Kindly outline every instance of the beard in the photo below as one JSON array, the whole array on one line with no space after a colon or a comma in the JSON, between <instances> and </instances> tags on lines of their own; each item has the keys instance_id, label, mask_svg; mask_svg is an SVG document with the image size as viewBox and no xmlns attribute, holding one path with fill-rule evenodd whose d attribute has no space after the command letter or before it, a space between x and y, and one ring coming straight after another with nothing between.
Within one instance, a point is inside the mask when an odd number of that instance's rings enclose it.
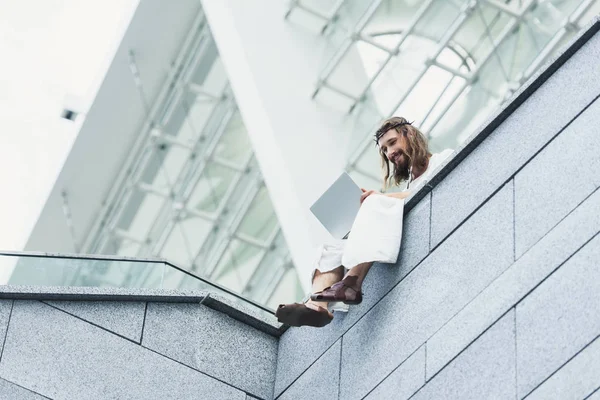
<instances>
[{"instance_id":1,"label":"beard","mask_svg":"<svg viewBox=\"0 0 600 400\"><path fill-rule=\"evenodd\" d=\"M394 163L395 169L398 171L408 171L409 164L409 160L407 156L406 155L402 155L398 157L397 157Z\"/></svg>"}]
</instances>

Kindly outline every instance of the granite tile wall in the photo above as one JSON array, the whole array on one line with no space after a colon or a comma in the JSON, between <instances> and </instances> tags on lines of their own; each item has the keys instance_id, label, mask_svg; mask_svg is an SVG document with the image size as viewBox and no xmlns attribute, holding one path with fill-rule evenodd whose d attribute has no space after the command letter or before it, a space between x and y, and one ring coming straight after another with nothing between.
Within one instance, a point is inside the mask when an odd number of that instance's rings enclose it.
<instances>
[{"instance_id":1,"label":"granite tile wall","mask_svg":"<svg viewBox=\"0 0 600 400\"><path fill-rule=\"evenodd\" d=\"M517 398L582 399L600 394L598 352L600 336L600 177L600 33L595 33L484 140L406 216L412 227L404 232L403 246L415 255L393 266L373 268L365 283L366 300L324 329L290 328L280 339L274 397L287 398L322 362L342 338L338 386L339 399L512 399ZM596 18L592 32L599 32L600 21ZM419 246L428 240L430 244L427 252ZM336 392L334 379L329 393Z\"/></svg>"},{"instance_id":2,"label":"granite tile wall","mask_svg":"<svg viewBox=\"0 0 600 400\"><path fill-rule=\"evenodd\" d=\"M249 398L272 399L277 347L277 339L205 306L197 304L126 302L52 302L21 300L0 301L0 333L4 346L0 362L0 398L50 399L243 399Z\"/></svg>"}]
</instances>

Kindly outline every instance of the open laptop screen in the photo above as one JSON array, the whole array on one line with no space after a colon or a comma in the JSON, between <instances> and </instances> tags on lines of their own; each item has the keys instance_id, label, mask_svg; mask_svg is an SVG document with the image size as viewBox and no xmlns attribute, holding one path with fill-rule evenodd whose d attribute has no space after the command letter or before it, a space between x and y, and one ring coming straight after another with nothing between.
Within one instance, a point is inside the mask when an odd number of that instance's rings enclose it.
<instances>
[{"instance_id":1,"label":"open laptop screen","mask_svg":"<svg viewBox=\"0 0 600 400\"><path fill-rule=\"evenodd\" d=\"M331 234L335 239L342 239L349 233L360 207L360 199L362 192L360 188L345 171L321 196L310 208L312 212L321 223Z\"/></svg>"}]
</instances>

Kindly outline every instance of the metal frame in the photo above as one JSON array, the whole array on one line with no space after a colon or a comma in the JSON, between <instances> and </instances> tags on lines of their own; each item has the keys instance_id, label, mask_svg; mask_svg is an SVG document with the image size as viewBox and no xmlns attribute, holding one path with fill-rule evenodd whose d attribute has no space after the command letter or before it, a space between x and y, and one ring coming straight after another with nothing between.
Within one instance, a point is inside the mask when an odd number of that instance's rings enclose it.
<instances>
[{"instance_id":1,"label":"metal frame","mask_svg":"<svg viewBox=\"0 0 600 400\"><path fill-rule=\"evenodd\" d=\"M328 14L325 14L321 12L303 4L301 0L291 0L290 5L283 18L287 20L294 11L299 10L304 12L325 22L319 33L324 34L331 25L338 19L340 10L341 10L346 0L337 0L336 2Z\"/></svg>"},{"instance_id":2,"label":"metal frame","mask_svg":"<svg viewBox=\"0 0 600 400\"><path fill-rule=\"evenodd\" d=\"M461 78L462 83L447 104L435 118L431 121L431 112L438 107L439 97L427 111L421 123L427 122L429 131L433 130L469 86L476 82L482 69L493 58L499 61L503 76L507 83L507 89L504 95L497 96L499 104L503 102L523 84L550 56L564 37L570 32L576 30L580 19L591 6L599 0L582 0L578 7L563 20L561 27L543 47L539 54L522 72L517 81L511 80L503 68L498 49L511 35L539 1L535 0L527 0L519 7L497 0L464 0L466 1L450 3L460 8L458 16L438 42L436 49L415 79L406 85L408 89L386 113L394 113L412 93L432 65L452 74L452 78L443 90L442 96L455 78ZM422 3L407 26L403 29L397 45L392 48L387 48L375 41L371 35L364 31L383 2L382 0L372 0L369 6L351 31L333 54L330 60L321 71L312 97L315 98L321 90L326 89L350 99L352 103L347 112L353 113L360 104L365 101L373 84L391 60L401 52L402 45L409 36L413 34L415 27L427 17L426 13L437 0L427 0ZM337 87L328 80L340 66L345 56L355 42L359 41L368 44L387 53L386 57L358 95L349 94L343 87ZM493 44L488 52L483 55L468 72L461 71L446 65L437 59L443 50L452 46L453 37L474 12L478 13L484 26L484 31L481 40L488 40ZM483 16L482 4L497 10L498 15L507 15L510 19L495 40L492 36L490 27ZM370 132L367 132L364 141L355 149L348 161L347 170L355 171L366 177L373 178L361 171L356 166L359 160L372 143ZM335 10L339 15L341 10Z\"/></svg>"},{"instance_id":3,"label":"metal frame","mask_svg":"<svg viewBox=\"0 0 600 400\"><path fill-rule=\"evenodd\" d=\"M146 121L124 165L123 172L116 180L105 205L85 241L84 251L91 253L106 253L113 243L120 243L124 240L137 245L136 256L162 255L168 240L175 229L180 229L189 262L184 268L212 280L216 268L232 240L237 240L262 252L260 261L252 276L259 272L259 268L274 268L285 272L290 267L289 252L280 265L263 265L264 259L273 246L280 228L276 228L274 233L264 242L237 231L252 202L264 183L258 168L251 170L254 159L252 152L240 165L216 156L217 147L234 115L238 112L232 91L227 84L222 93L211 93L202 86L190 80L197 65L207 60L203 55L210 47L211 33L204 16L200 12L157 98L150 107L144 91L144 83L140 76L134 50L130 50L130 69L141 99L146 109ZM189 203L191 196L210 165L217 165L232 173L230 184L223 196L218 199L218 208L213 212L204 212L191 207ZM148 229L143 237L137 237L118 225L137 193L145 193L160 197L161 202ZM192 253L190 244L193 239L177 223L188 217L198 218L220 228L220 232L209 234L209 239L202 244L197 252ZM160 116L166 122L177 106L185 108L186 116L183 124L188 124L194 135L191 141L184 141L165 131L158 121ZM189 116L189 105L183 104L185 92L192 92L211 104L203 128L194 126ZM167 156L155 156L156 147L162 145L184 149L190 156L177 166L177 172L170 177L166 172L164 164ZM141 180L147 168L155 168L158 161L160 165L156 173L164 177L166 186L159 187ZM268 281L260 294L270 296L275 289ZM239 282L244 294L249 282ZM245 188L240 195L236 190L243 182ZM235 270L239 264L237 260L233 259ZM214 188L208 187L214 193Z\"/></svg>"}]
</instances>

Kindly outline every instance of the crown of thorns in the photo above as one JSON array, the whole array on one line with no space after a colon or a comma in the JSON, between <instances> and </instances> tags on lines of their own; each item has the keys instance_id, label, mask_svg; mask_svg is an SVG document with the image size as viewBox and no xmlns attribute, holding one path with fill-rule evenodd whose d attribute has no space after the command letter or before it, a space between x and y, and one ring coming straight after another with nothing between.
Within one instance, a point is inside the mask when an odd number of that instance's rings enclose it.
<instances>
[{"instance_id":1,"label":"crown of thorns","mask_svg":"<svg viewBox=\"0 0 600 400\"><path fill-rule=\"evenodd\" d=\"M376 131L374 140L377 145L379 140L386 132L387 132L392 129L395 129L405 125L411 125L411 122L405 121L407 122L397 122L391 125L386 124L382 127Z\"/></svg>"}]
</instances>

